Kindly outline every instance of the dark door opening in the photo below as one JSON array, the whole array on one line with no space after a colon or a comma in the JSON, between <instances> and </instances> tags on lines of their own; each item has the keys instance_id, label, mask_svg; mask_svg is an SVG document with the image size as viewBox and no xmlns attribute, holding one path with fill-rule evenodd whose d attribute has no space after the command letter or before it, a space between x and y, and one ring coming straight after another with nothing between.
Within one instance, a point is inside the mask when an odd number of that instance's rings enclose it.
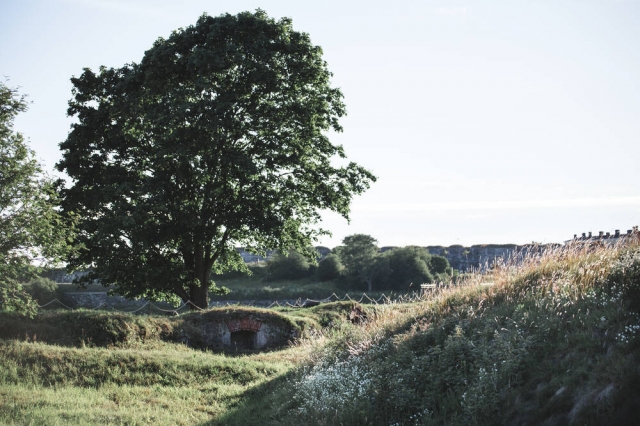
<instances>
[{"instance_id":1,"label":"dark door opening","mask_svg":"<svg viewBox=\"0 0 640 426\"><path fill-rule=\"evenodd\" d=\"M248 330L240 330L231 333L230 338L231 348L239 350L251 350L255 349L256 332Z\"/></svg>"}]
</instances>

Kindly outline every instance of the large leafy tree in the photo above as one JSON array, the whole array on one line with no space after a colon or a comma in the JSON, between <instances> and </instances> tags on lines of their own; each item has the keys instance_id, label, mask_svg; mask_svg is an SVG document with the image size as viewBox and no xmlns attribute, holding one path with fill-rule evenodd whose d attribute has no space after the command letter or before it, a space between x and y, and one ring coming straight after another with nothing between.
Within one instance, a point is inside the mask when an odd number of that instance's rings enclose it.
<instances>
[{"instance_id":1,"label":"large leafy tree","mask_svg":"<svg viewBox=\"0 0 640 426\"><path fill-rule=\"evenodd\" d=\"M376 239L366 234L354 234L343 239L343 245L335 249L346 270L347 275L358 281L366 283L367 287L367 291L372 292L374 281L383 279L391 272L387 258L380 255Z\"/></svg>"},{"instance_id":2,"label":"large leafy tree","mask_svg":"<svg viewBox=\"0 0 640 426\"><path fill-rule=\"evenodd\" d=\"M139 64L134 63L115 69L102 67L97 74L86 68L80 78L72 78L74 98L70 101L69 115L77 117L67 140L60 145L64 155L57 168L70 176L74 184L63 192L65 210L80 215L79 252L69 261L72 268L93 268L93 275L125 296L167 299L174 295L205 308L208 304L208 292L217 288L210 280L211 273L244 268L234 246L242 246L260 252L268 247L287 252L291 247L304 251L318 234L326 232L315 227L323 209L332 210L347 218L352 197L366 190L375 177L357 164L337 165L335 160L346 157L342 147L329 142L327 131L341 131L338 119L346 113L341 92L330 85L331 74L322 58L321 48L312 44L307 34L294 31L290 19L272 20L261 10L217 17L202 16L195 25L174 32L169 38L157 40Z\"/></svg>"},{"instance_id":3,"label":"large leafy tree","mask_svg":"<svg viewBox=\"0 0 640 426\"><path fill-rule=\"evenodd\" d=\"M27 106L24 96L20 96L16 90L0 82L0 308L30 314L34 312L35 305L17 282L19 278L26 279L35 277L41 266L48 262L54 262L62 256L69 245L70 229L56 209L57 201L54 181L45 175L32 150L30 150L22 134L13 130L13 125L16 115L26 110Z\"/></svg>"}]
</instances>

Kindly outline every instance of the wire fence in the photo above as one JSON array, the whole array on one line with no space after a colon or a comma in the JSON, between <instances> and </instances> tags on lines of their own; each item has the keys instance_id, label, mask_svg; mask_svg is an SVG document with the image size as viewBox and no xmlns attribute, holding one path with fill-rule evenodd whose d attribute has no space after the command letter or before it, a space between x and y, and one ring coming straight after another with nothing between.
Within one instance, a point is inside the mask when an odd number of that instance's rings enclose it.
<instances>
[{"instance_id":1,"label":"wire fence","mask_svg":"<svg viewBox=\"0 0 640 426\"><path fill-rule=\"evenodd\" d=\"M204 310L189 300L178 307L169 309L164 308L155 304L150 301L146 301L143 305L135 309L130 310L124 309L119 309L109 305L105 302L103 302L94 307L88 307L84 306L80 307L71 307L64 303L58 299L55 299L42 305L37 305L40 310L53 306L54 309L60 309L61 308L69 310L78 310L76 309L112 311L124 313L145 313L160 312L168 314L178 314L186 308L198 310Z\"/></svg>"},{"instance_id":2,"label":"wire fence","mask_svg":"<svg viewBox=\"0 0 640 426\"><path fill-rule=\"evenodd\" d=\"M363 292L359 297L353 297L347 293L341 297L333 292L329 297L321 299L298 298L295 302L275 300L267 305L263 302L258 305L268 308L282 307L293 308L303 308L315 306L323 303L327 303L339 301L348 301L367 304L381 304L406 303L422 301L432 293L430 292L421 291L407 294L382 294L377 297L372 297ZM112 311L131 314L138 313L159 313L173 315L178 315L183 311L201 311L206 310L201 308L189 300L178 307L172 308L166 308L150 301L146 301L143 305L134 309L119 309L104 302L92 307L83 306L79 307L73 307L69 306L58 299L54 299L42 305L38 305L39 310L52 309L61 309L74 310L79 309L100 311ZM212 301L208 308L221 307L257 306L256 301L239 301L222 303L218 301Z\"/></svg>"}]
</instances>

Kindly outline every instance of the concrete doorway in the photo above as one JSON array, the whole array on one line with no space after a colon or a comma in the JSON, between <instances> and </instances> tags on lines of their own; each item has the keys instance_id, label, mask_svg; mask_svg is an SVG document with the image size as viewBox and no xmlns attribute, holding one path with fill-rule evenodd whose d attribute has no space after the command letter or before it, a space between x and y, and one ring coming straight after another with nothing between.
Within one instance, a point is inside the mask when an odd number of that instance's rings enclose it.
<instances>
[{"instance_id":1,"label":"concrete doorway","mask_svg":"<svg viewBox=\"0 0 640 426\"><path fill-rule=\"evenodd\" d=\"M256 342L257 332L250 330L240 330L231 332L230 337L231 348L237 350L254 350L256 347Z\"/></svg>"}]
</instances>

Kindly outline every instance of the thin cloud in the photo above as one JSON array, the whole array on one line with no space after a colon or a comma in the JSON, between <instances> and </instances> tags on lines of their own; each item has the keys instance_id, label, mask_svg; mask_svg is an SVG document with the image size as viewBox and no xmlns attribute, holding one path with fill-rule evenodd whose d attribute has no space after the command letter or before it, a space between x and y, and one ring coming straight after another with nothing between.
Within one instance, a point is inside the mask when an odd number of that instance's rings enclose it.
<instances>
[{"instance_id":1,"label":"thin cloud","mask_svg":"<svg viewBox=\"0 0 640 426\"><path fill-rule=\"evenodd\" d=\"M362 204L353 206L353 211L382 212L408 212L445 211L478 211L501 210L536 209L559 208L583 208L606 207L640 206L640 197L636 196L629 196L626 197L586 198L566 199L547 199L513 200L458 202L424 203L390 204Z\"/></svg>"}]
</instances>

